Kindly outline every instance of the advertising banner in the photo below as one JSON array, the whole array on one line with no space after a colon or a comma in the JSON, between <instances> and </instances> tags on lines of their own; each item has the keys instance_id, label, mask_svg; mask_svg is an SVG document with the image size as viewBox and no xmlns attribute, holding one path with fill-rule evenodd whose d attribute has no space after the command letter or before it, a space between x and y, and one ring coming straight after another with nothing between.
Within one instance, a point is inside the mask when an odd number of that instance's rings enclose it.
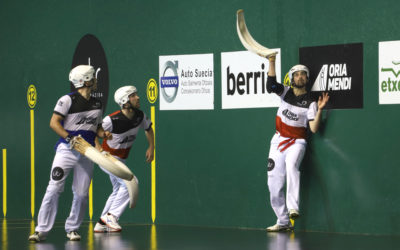
<instances>
[{"instance_id":1,"label":"advertising banner","mask_svg":"<svg viewBox=\"0 0 400 250\"><path fill-rule=\"evenodd\" d=\"M213 54L200 54L196 55L181 55L159 56L159 75L160 79L159 83L160 97L160 110L207 110L214 109L214 85Z\"/></svg>"},{"instance_id":2,"label":"advertising banner","mask_svg":"<svg viewBox=\"0 0 400 250\"><path fill-rule=\"evenodd\" d=\"M329 92L330 99L326 107L328 109L346 109L363 108L363 43L357 43L355 44L331 45L327 46L307 47L300 48L299 53L300 63L307 66L310 71L310 78L309 87L316 97L323 92Z\"/></svg>"},{"instance_id":3,"label":"advertising banner","mask_svg":"<svg viewBox=\"0 0 400 250\"><path fill-rule=\"evenodd\" d=\"M379 42L379 100L379 104L400 104L400 41L389 41L385 42Z\"/></svg>"},{"instance_id":4,"label":"advertising banner","mask_svg":"<svg viewBox=\"0 0 400 250\"><path fill-rule=\"evenodd\" d=\"M273 107L278 107L280 103L280 98L274 94L268 94L266 89L267 75L269 64L268 60L248 51L238 51L236 52L225 52L221 53L221 77L222 109L258 108ZM273 49L278 52L276 59L276 71L277 81L281 83L281 66L280 49Z\"/></svg>"}]
</instances>

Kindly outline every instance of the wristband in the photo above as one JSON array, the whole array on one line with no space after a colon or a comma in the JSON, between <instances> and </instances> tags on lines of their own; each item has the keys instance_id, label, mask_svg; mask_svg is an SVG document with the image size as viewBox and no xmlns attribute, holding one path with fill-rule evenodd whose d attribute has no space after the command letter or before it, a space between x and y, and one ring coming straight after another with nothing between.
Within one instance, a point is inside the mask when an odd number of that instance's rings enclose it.
<instances>
[{"instance_id":1,"label":"wristband","mask_svg":"<svg viewBox=\"0 0 400 250\"><path fill-rule=\"evenodd\" d=\"M69 134L68 133L67 137L64 138L67 143L69 143L74 136L73 136Z\"/></svg>"}]
</instances>

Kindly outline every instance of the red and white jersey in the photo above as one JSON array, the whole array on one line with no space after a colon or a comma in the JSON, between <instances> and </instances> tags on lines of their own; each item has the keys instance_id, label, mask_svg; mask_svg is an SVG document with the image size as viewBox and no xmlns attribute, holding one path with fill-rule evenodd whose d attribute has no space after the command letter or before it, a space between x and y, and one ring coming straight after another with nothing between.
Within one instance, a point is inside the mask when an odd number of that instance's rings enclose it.
<instances>
[{"instance_id":1,"label":"red and white jersey","mask_svg":"<svg viewBox=\"0 0 400 250\"><path fill-rule=\"evenodd\" d=\"M317 111L317 104L311 97L308 93L303 95L298 96L294 95L293 90L289 87L285 87L283 93L280 95L281 99L281 103L277 113L276 120L276 130L284 137L298 139L306 139L308 122L314 119L316 115Z\"/></svg>"},{"instance_id":2,"label":"red and white jersey","mask_svg":"<svg viewBox=\"0 0 400 250\"><path fill-rule=\"evenodd\" d=\"M128 119L122 112L121 110L115 112L105 117L102 124L104 130L112 133L112 139L110 140L104 139L102 146L104 150L109 152L113 155L123 159L126 159L128 156L133 143L140 128L147 130L150 129L152 124L141 110L137 109L134 109L135 113L132 119Z\"/></svg>"}]
</instances>

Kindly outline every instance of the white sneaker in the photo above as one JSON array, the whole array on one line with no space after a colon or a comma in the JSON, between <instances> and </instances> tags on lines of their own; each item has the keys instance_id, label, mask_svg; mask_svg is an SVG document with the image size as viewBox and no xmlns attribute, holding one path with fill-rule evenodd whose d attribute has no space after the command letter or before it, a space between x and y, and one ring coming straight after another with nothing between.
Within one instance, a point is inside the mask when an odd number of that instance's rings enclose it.
<instances>
[{"instance_id":1,"label":"white sneaker","mask_svg":"<svg viewBox=\"0 0 400 250\"><path fill-rule=\"evenodd\" d=\"M293 227L290 222L286 225L280 225L276 224L267 228L267 232L273 232L288 231L293 230Z\"/></svg>"},{"instance_id":2,"label":"white sneaker","mask_svg":"<svg viewBox=\"0 0 400 250\"><path fill-rule=\"evenodd\" d=\"M74 241L78 241L82 238L81 237L76 231L72 231L68 233L67 234L67 238L69 238L69 240Z\"/></svg>"},{"instance_id":3,"label":"white sneaker","mask_svg":"<svg viewBox=\"0 0 400 250\"><path fill-rule=\"evenodd\" d=\"M110 229L109 231L116 232L118 232L122 230L121 226L119 225L117 220L114 216L110 214L107 214L101 217L102 222L106 224Z\"/></svg>"},{"instance_id":4,"label":"white sneaker","mask_svg":"<svg viewBox=\"0 0 400 250\"><path fill-rule=\"evenodd\" d=\"M98 222L97 222L94 228L94 232L97 233L106 233L107 231L107 226L105 225L103 225Z\"/></svg>"},{"instance_id":5,"label":"white sneaker","mask_svg":"<svg viewBox=\"0 0 400 250\"><path fill-rule=\"evenodd\" d=\"M299 218L300 216L299 211L294 209L290 209L289 212L289 218L294 220L295 219Z\"/></svg>"},{"instance_id":6,"label":"white sneaker","mask_svg":"<svg viewBox=\"0 0 400 250\"><path fill-rule=\"evenodd\" d=\"M34 234L30 235L28 239L29 241L38 242L42 241L46 239L46 237L43 233L39 232L34 232Z\"/></svg>"},{"instance_id":7,"label":"white sneaker","mask_svg":"<svg viewBox=\"0 0 400 250\"><path fill-rule=\"evenodd\" d=\"M95 226L94 231L96 233L108 233L119 232L122 230L120 229L115 229L111 228L106 225L102 225L101 223L97 222Z\"/></svg>"}]
</instances>

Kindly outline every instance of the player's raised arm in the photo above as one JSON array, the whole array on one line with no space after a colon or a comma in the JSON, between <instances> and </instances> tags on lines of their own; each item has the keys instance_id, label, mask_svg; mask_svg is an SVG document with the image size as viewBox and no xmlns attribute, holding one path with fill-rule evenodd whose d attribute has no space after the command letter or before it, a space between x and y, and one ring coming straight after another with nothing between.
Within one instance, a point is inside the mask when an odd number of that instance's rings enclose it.
<instances>
[{"instance_id":1,"label":"player's raised arm","mask_svg":"<svg viewBox=\"0 0 400 250\"><path fill-rule=\"evenodd\" d=\"M322 96L319 97L318 102L318 109L314 120L310 121L309 124L311 132L315 133L318 131L321 120L322 114L322 110L326 105L329 100L329 96L328 93L322 93Z\"/></svg>"},{"instance_id":2,"label":"player's raised arm","mask_svg":"<svg viewBox=\"0 0 400 250\"><path fill-rule=\"evenodd\" d=\"M276 75L276 68L275 66L276 56L272 56L268 58L269 62L269 67L268 76L273 77L277 76Z\"/></svg>"},{"instance_id":3,"label":"player's raised arm","mask_svg":"<svg viewBox=\"0 0 400 250\"><path fill-rule=\"evenodd\" d=\"M276 56L271 56L268 58L269 62L269 68L267 82L267 92L270 93L277 93L275 94L280 95L282 94L284 89L283 85L278 83L276 80L276 75L275 64Z\"/></svg>"}]
</instances>

